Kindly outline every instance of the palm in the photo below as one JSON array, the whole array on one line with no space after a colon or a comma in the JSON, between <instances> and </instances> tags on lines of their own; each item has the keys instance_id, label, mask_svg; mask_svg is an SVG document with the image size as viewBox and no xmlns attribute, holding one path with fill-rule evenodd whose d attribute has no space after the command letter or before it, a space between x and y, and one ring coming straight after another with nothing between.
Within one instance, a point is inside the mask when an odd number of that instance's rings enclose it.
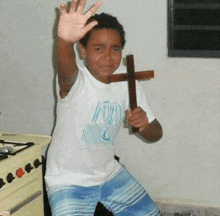
<instances>
[{"instance_id":1,"label":"palm","mask_svg":"<svg viewBox=\"0 0 220 216\"><path fill-rule=\"evenodd\" d=\"M86 21L82 15L78 14L71 14L67 13L63 15L61 15L58 26L58 36L64 40L67 41L71 42L75 42L82 38L85 34L85 27Z\"/></svg>"},{"instance_id":2,"label":"palm","mask_svg":"<svg viewBox=\"0 0 220 216\"><path fill-rule=\"evenodd\" d=\"M72 1L69 13L67 13L66 9L66 5L62 4L61 7L61 13L58 25L58 36L62 39L66 41L74 43L83 38L85 34L93 28L97 23L96 21L86 24L88 19L97 11L101 4L99 0L86 14L82 14L86 1L87 0L81 0L78 6L76 1L72 0Z\"/></svg>"}]
</instances>

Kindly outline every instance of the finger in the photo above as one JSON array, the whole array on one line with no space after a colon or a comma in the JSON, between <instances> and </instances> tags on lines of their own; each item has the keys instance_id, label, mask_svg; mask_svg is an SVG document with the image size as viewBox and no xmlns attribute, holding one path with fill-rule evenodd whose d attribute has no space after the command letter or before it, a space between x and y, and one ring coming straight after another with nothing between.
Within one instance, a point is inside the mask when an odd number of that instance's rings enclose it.
<instances>
[{"instance_id":1,"label":"finger","mask_svg":"<svg viewBox=\"0 0 220 216\"><path fill-rule=\"evenodd\" d=\"M72 13L76 12L77 8L77 6L78 0L72 0L70 7L70 13Z\"/></svg>"},{"instance_id":2,"label":"finger","mask_svg":"<svg viewBox=\"0 0 220 216\"><path fill-rule=\"evenodd\" d=\"M128 125L132 127L138 128L142 126L143 125L139 122L135 121L128 121Z\"/></svg>"},{"instance_id":3,"label":"finger","mask_svg":"<svg viewBox=\"0 0 220 216\"><path fill-rule=\"evenodd\" d=\"M147 116L143 113L137 113L133 114L133 112L131 115L127 117L130 122L139 123L143 121L146 121L147 120Z\"/></svg>"},{"instance_id":4,"label":"finger","mask_svg":"<svg viewBox=\"0 0 220 216\"><path fill-rule=\"evenodd\" d=\"M130 125L137 128L146 127L148 124L148 120L146 119L136 119L134 120L129 122Z\"/></svg>"},{"instance_id":5,"label":"finger","mask_svg":"<svg viewBox=\"0 0 220 216\"><path fill-rule=\"evenodd\" d=\"M89 32L92 28L98 24L98 22L96 21L94 21L90 23L85 26L85 32Z\"/></svg>"},{"instance_id":6,"label":"finger","mask_svg":"<svg viewBox=\"0 0 220 216\"><path fill-rule=\"evenodd\" d=\"M129 109L128 112L127 117L131 120L136 119L138 114L139 116L141 113L141 111L137 108L136 108L133 110Z\"/></svg>"},{"instance_id":7,"label":"finger","mask_svg":"<svg viewBox=\"0 0 220 216\"><path fill-rule=\"evenodd\" d=\"M102 4L103 3L99 0L96 4L89 9L85 15L86 19L88 19L94 14L98 11L99 8Z\"/></svg>"},{"instance_id":8,"label":"finger","mask_svg":"<svg viewBox=\"0 0 220 216\"><path fill-rule=\"evenodd\" d=\"M60 11L61 15L65 14L66 12L66 7L67 9L66 4L62 3L60 6Z\"/></svg>"},{"instance_id":9,"label":"finger","mask_svg":"<svg viewBox=\"0 0 220 216\"><path fill-rule=\"evenodd\" d=\"M144 112L142 108L141 107L137 107L132 110L132 114L141 113L139 112Z\"/></svg>"},{"instance_id":10,"label":"finger","mask_svg":"<svg viewBox=\"0 0 220 216\"><path fill-rule=\"evenodd\" d=\"M82 14L86 3L86 0L80 0L77 10L77 12Z\"/></svg>"},{"instance_id":11,"label":"finger","mask_svg":"<svg viewBox=\"0 0 220 216\"><path fill-rule=\"evenodd\" d=\"M132 109L131 115L132 117L139 116L142 118L146 117L147 116L145 111L142 109L138 107L136 108L133 110Z\"/></svg>"}]
</instances>

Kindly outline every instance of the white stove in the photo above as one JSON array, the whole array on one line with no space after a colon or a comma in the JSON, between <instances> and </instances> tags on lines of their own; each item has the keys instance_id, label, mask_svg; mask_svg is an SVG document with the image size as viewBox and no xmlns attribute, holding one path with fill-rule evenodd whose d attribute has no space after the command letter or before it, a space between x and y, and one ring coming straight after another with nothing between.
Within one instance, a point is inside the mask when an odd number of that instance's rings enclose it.
<instances>
[{"instance_id":1,"label":"white stove","mask_svg":"<svg viewBox=\"0 0 220 216\"><path fill-rule=\"evenodd\" d=\"M43 198L42 175L42 160L41 151L42 147L47 146L51 140L50 136L33 135L19 134L12 133L6 134L0 133L0 214L5 211L9 211L11 215L16 216L29 216L33 215L38 216L44 216Z\"/></svg>"}]
</instances>

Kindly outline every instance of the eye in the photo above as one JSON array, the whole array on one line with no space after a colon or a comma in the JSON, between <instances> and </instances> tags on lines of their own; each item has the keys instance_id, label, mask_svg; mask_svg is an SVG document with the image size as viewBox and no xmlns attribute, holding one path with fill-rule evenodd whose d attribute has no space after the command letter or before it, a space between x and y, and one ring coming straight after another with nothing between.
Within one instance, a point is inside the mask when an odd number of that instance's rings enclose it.
<instances>
[{"instance_id":1,"label":"eye","mask_svg":"<svg viewBox=\"0 0 220 216\"><path fill-rule=\"evenodd\" d=\"M98 52L102 50L102 47L98 46L96 48L95 46L95 51L99 51Z\"/></svg>"},{"instance_id":2,"label":"eye","mask_svg":"<svg viewBox=\"0 0 220 216\"><path fill-rule=\"evenodd\" d=\"M117 52L120 51L121 51L121 47L114 47L113 50Z\"/></svg>"}]
</instances>

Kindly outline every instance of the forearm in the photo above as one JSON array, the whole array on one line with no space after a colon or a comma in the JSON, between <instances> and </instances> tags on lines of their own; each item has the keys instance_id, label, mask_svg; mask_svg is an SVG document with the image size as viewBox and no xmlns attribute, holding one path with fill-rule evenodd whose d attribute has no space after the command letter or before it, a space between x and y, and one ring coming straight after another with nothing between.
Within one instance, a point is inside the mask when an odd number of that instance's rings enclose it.
<instances>
[{"instance_id":1,"label":"forearm","mask_svg":"<svg viewBox=\"0 0 220 216\"><path fill-rule=\"evenodd\" d=\"M67 86L71 86L75 80L75 76L77 75L78 69L76 62L75 51L74 53L73 43L67 42L61 39L59 39L57 47L57 58L58 70L59 82L64 82Z\"/></svg>"},{"instance_id":2,"label":"forearm","mask_svg":"<svg viewBox=\"0 0 220 216\"><path fill-rule=\"evenodd\" d=\"M149 124L143 129L140 132L139 130L139 135L140 135L148 142L155 142L161 139L163 135L162 127L161 126L159 122L156 119Z\"/></svg>"}]
</instances>

